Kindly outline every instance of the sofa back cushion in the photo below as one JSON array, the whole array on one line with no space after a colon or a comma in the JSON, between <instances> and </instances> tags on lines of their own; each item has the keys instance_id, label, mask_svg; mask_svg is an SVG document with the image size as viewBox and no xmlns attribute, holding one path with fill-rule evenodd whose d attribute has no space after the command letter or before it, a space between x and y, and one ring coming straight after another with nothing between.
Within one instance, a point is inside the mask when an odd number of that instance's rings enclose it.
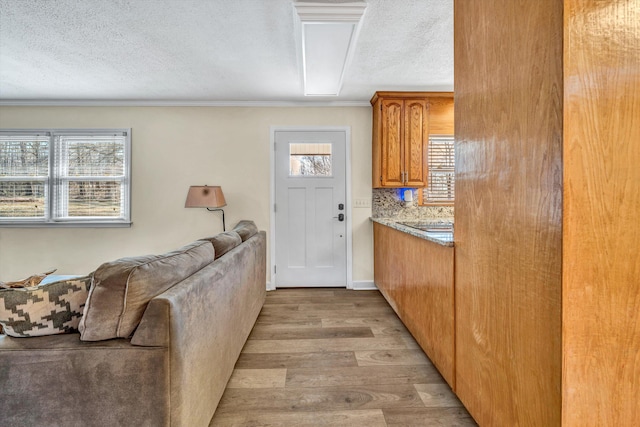
<instances>
[{"instance_id":1,"label":"sofa back cushion","mask_svg":"<svg viewBox=\"0 0 640 427\"><path fill-rule=\"evenodd\" d=\"M211 243L214 249L216 259L220 257L232 249L238 246L243 242L239 234L235 231L230 231L228 232L224 232L217 235L216 236L202 239Z\"/></svg>"},{"instance_id":2,"label":"sofa back cushion","mask_svg":"<svg viewBox=\"0 0 640 427\"><path fill-rule=\"evenodd\" d=\"M94 273L94 279L79 327L82 341L97 341L115 338L127 338L132 335L139 323L150 300L201 269L214 260L214 251L210 243L198 241L166 254L124 258L102 264Z\"/></svg>"},{"instance_id":3,"label":"sofa back cushion","mask_svg":"<svg viewBox=\"0 0 640 427\"><path fill-rule=\"evenodd\" d=\"M0 290L0 323L3 327L5 334L14 337L30 337L77 332L78 325L80 321L91 284L91 276L77 277L77 276L47 283L43 281L37 286L23 288L5 289Z\"/></svg>"},{"instance_id":4,"label":"sofa back cushion","mask_svg":"<svg viewBox=\"0 0 640 427\"><path fill-rule=\"evenodd\" d=\"M233 230L239 234L243 242L250 238L258 232L258 229L254 222L249 220L242 220L237 223Z\"/></svg>"}]
</instances>

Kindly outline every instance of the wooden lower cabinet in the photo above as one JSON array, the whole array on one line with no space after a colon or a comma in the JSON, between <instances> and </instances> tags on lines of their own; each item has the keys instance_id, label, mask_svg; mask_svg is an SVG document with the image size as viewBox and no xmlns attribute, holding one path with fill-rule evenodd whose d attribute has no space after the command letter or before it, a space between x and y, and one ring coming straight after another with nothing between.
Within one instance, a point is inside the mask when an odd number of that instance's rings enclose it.
<instances>
[{"instance_id":1,"label":"wooden lower cabinet","mask_svg":"<svg viewBox=\"0 0 640 427\"><path fill-rule=\"evenodd\" d=\"M440 245L399 231L378 223L374 223L374 277L375 283L408 329L451 387L455 390L454 297L454 248Z\"/></svg>"}]
</instances>

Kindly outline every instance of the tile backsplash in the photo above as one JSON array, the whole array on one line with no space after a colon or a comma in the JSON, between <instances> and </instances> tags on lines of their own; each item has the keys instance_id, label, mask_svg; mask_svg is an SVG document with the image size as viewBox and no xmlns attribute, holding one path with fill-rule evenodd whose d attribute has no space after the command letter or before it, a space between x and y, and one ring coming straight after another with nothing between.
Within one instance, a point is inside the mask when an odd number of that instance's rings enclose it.
<instances>
[{"instance_id":1,"label":"tile backsplash","mask_svg":"<svg viewBox=\"0 0 640 427\"><path fill-rule=\"evenodd\" d=\"M418 206L417 202L418 198L418 189L412 189L413 193L413 202L412 206L406 206L406 204L402 199L402 195L406 189L373 189L372 208L372 216L375 218L389 218L401 220L423 220L446 221L453 221L454 217L454 208L447 206Z\"/></svg>"}]
</instances>

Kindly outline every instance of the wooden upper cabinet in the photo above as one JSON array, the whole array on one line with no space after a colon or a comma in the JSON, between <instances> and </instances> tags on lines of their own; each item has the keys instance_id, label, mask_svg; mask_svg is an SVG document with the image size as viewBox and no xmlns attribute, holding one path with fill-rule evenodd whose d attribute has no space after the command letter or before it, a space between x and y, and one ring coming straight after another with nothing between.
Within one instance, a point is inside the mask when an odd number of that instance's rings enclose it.
<instances>
[{"instance_id":1,"label":"wooden upper cabinet","mask_svg":"<svg viewBox=\"0 0 640 427\"><path fill-rule=\"evenodd\" d=\"M410 100L405 102L404 109L404 162L405 168L404 185L410 187L424 187L427 183L426 175L427 167L428 129L428 104L426 100Z\"/></svg>"},{"instance_id":2,"label":"wooden upper cabinet","mask_svg":"<svg viewBox=\"0 0 640 427\"><path fill-rule=\"evenodd\" d=\"M418 188L427 186L427 155L429 134L453 133L453 93L447 92L430 93L426 92L377 92L371 100L373 107L372 160L373 188L390 187L409 187ZM435 106L436 120L432 129L430 116L431 105Z\"/></svg>"},{"instance_id":3,"label":"wooden upper cabinet","mask_svg":"<svg viewBox=\"0 0 640 427\"><path fill-rule=\"evenodd\" d=\"M429 97L429 135L454 135L454 109L453 94L449 94L445 97Z\"/></svg>"},{"instance_id":4,"label":"wooden upper cabinet","mask_svg":"<svg viewBox=\"0 0 640 427\"><path fill-rule=\"evenodd\" d=\"M381 175L382 185L389 186L402 186L404 183L404 176L405 166L403 161L405 152L403 130L403 109L404 104L402 100L389 99L382 101L380 107L382 130L379 136L381 144Z\"/></svg>"}]
</instances>

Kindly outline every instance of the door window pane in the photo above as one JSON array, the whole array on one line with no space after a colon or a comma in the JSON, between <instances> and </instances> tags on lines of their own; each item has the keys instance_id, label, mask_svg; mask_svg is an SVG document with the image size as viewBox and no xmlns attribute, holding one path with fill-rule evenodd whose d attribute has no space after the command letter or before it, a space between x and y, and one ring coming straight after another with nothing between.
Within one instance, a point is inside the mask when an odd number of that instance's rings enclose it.
<instances>
[{"instance_id":1,"label":"door window pane","mask_svg":"<svg viewBox=\"0 0 640 427\"><path fill-rule=\"evenodd\" d=\"M319 177L328 177L332 176L332 158L331 151L332 145L329 143L292 143L289 145L290 151L290 169L289 176Z\"/></svg>"}]
</instances>

